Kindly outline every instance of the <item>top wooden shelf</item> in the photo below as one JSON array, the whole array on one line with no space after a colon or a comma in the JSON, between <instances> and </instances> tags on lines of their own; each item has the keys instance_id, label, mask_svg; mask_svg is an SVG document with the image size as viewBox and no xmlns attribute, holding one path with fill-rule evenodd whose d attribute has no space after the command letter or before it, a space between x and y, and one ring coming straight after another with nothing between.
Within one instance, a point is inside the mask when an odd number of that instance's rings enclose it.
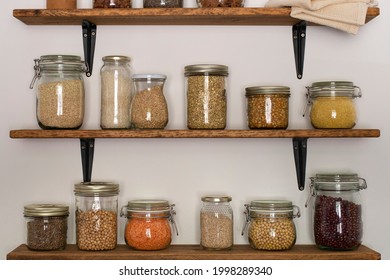
<instances>
[{"instance_id":1,"label":"top wooden shelf","mask_svg":"<svg viewBox=\"0 0 390 280\"><path fill-rule=\"evenodd\" d=\"M85 9L63 10L33 9L14 9L13 16L28 25L81 25L83 20L87 20L97 25L251 25L290 26L299 22L301 20L290 17L291 8L251 8L164 8L130 9ZM367 12L366 23L378 16L380 12L379 8L369 8Z\"/></svg>"}]
</instances>

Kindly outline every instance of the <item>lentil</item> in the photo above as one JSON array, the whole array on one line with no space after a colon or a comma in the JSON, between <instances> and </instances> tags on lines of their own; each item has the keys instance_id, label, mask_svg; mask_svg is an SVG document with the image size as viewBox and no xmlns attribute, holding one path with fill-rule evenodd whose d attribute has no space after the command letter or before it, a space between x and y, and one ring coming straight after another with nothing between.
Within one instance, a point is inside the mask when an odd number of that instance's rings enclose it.
<instances>
[{"instance_id":1,"label":"lentil","mask_svg":"<svg viewBox=\"0 0 390 280\"><path fill-rule=\"evenodd\" d=\"M205 212L201 214L201 246L208 249L225 249L233 247L233 226L232 219L226 214Z\"/></svg>"}]
</instances>

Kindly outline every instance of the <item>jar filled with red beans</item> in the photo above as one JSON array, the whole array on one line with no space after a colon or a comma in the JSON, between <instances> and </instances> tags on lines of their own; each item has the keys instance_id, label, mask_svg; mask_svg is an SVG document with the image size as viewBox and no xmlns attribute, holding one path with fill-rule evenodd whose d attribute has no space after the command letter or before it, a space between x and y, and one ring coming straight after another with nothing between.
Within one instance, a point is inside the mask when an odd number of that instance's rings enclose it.
<instances>
[{"instance_id":1,"label":"jar filled with red beans","mask_svg":"<svg viewBox=\"0 0 390 280\"><path fill-rule=\"evenodd\" d=\"M361 245L363 232L362 213L362 207L360 191L367 188L366 180L361 178L356 174L318 174L314 177L310 177L311 181L310 187L311 191L311 196L315 198L314 203L314 209L313 222L315 243L320 249L341 250L352 250L357 248Z\"/></svg>"}]
</instances>

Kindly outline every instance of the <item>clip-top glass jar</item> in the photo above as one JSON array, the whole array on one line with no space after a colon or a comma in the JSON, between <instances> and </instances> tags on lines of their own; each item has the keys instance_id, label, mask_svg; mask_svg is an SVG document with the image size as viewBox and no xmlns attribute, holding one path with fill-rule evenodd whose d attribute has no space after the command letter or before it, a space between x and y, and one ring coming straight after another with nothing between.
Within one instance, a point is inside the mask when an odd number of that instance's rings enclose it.
<instances>
[{"instance_id":1,"label":"clip-top glass jar","mask_svg":"<svg viewBox=\"0 0 390 280\"><path fill-rule=\"evenodd\" d=\"M314 177L311 177L311 196L315 197L313 222L315 242L318 247L322 249L343 250L350 250L358 248L361 244L363 232L362 213L362 208L360 195L359 191L368 188L365 179L361 178L356 174L318 174Z\"/></svg>"},{"instance_id":2,"label":"clip-top glass jar","mask_svg":"<svg viewBox=\"0 0 390 280\"><path fill-rule=\"evenodd\" d=\"M231 249L233 246L233 211L230 205L231 197L227 196L205 196L201 198L203 205L200 212L201 240L200 241L202 248L207 249L214 250Z\"/></svg>"},{"instance_id":3,"label":"clip-top glass jar","mask_svg":"<svg viewBox=\"0 0 390 280\"><path fill-rule=\"evenodd\" d=\"M24 207L24 215L26 222L26 226L27 230L26 235L26 244L29 249L34 250L64 250L67 244L67 232L68 226L67 222L69 213L69 207L61 204L32 204Z\"/></svg>"},{"instance_id":4,"label":"clip-top glass jar","mask_svg":"<svg viewBox=\"0 0 390 280\"><path fill-rule=\"evenodd\" d=\"M176 213L174 209L173 210L174 205L165 200L154 200L143 199L139 200L132 200L128 202L128 205L122 207L121 212L121 216L127 218L124 236L126 243L130 248L138 250L159 250L167 248L171 244L172 238L172 234L171 225L173 225L178 236L178 232L173 217ZM126 207L126 212L123 211Z\"/></svg>"},{"instance_id":5,"label":"clip-top glass jar","mask_svg":"<svg viewBox=\"0 0 390 280\"><path fill-rule=\"evenodd\" d=\"M41 59L35 59L35 75L31 83L30 88L32 89L36 80L39 82L38 86L36 108L36 113L39 126L44 129L77 129L81 127L84 118L85 102L85 92L83 79L82 75L85 71L85 65L79 56L67 55L46 55L39 58Z\"/></svg>"},{"instance_id":6,"label":"clip-top glass jar","mask_svg":"<svg viewBox=\"0 0 390 280\"><path fill-rule=\"evenodd\" d=\"M132 88L130 58L126 56L106 56L102 58L104 63L100 71L101 79L101 118L100 125L102 129L126 129L130 128L130 108L132 92Z\"/></svg>"},{"instance_id":7,"label":"clip-top glass jar","mask_svg":"<svg viewBox=\"0 0 390 280\"><path fill-rule=\"evenodd\" d=\"M251 247L260 250L287 250L292 248L296 241L296 229L293 218L300 217L300 210L298 206L293 205L291 201L281 200L255 200L250 203L245 205L246 209L246 221L242 233L248 228L248 239Z\"/></svg>"},{"instance_id":8,"label":"clip-top glass jar","mask_svg":"<svg viewBox=\"0 0 390 280\"><path fill-rule=\"evenodd\" d=\"M352 128L356 125L357 117L357 111L354 103L354 99L362 96L360 88L347 81L327 81L325 82L319 82L313 83L311 87L307 87L307 106L311 104L310 115L311 124L314 128L325 129L347 129Z\"/></svg>"},{"instance_id":9,"label":"clip-top glass jar","mask_svg":"<svg viewBox=\"0 0 390 280\"><path fill-rule=\"evenodd\" d=\"M74 188L76 209L75 213L76 225L76 240L77 245L80 250L89 250L93 251L114 249L117 244L117 224L118 202L119 186L118 184L102 182L86 182L84 183L75 184L75 190Z\"/></svg>"}]
</instances>

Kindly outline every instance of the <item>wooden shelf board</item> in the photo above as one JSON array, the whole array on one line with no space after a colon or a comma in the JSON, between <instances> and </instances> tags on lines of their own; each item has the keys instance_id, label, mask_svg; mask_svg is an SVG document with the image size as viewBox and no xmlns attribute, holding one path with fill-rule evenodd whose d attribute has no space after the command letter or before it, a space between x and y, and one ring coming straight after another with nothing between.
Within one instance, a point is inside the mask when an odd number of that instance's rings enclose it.
<instances>
[{"instance_id":1,"label":"wooden shelf board","mask_svg":"<svg viewBox=\"0 0 390 280\"><path fill-rule=\"evenodd\" d=\"M291 8L251 8L158 8L136 9L85 9L63 10L33 9L14 9L13 16L28 25L80 25L84 19L99 25L249 25L290 26L299 22L301 20L290 17ZM366 23L381 14L379 8L369 8L366 17Z\"/></svg>"}]
</instances>

